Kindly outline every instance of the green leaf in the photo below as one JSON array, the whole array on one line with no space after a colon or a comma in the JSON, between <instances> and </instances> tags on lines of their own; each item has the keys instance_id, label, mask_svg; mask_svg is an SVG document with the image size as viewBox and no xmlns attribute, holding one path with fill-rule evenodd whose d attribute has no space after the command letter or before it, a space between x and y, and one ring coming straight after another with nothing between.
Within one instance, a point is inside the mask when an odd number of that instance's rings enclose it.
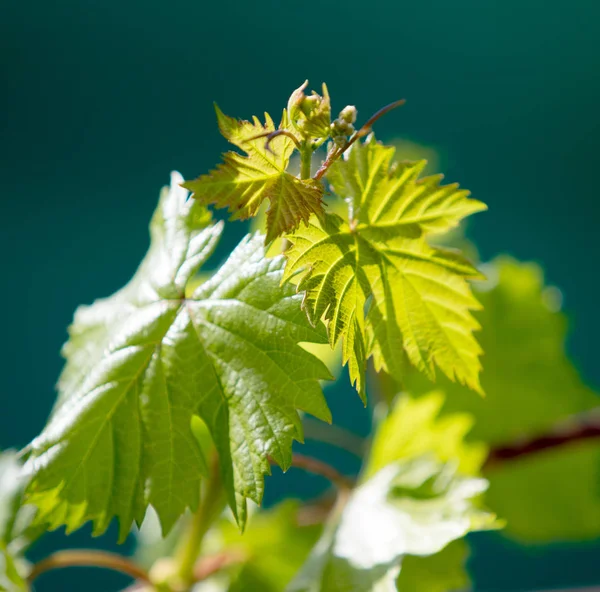
<instances>
[{"instance_id":1,"label":"green leaf","mask_svg":"<svg viewBox=\"0 0 600 592\"><path fill-rule=\"evenodd\" d=\"M140 524L149 503L157 510L165 534L187 507L196 508L205 461L190 425L194 415L199 415L207 425L219 453L222 475L233 510L242 528L246 518L246 497L260 503L264 491L263 474L269 471L269 455L285 469L290 465L292 440L302 438L298 408L325 420L331 420L318 380L330 377L325 366L297 344L301 341L325 342L325 336L308 325L292 287L280 287L284 258L265 259L262 236L245 237L216 275L192 291L186 290L189 281L213 251L221 231L221 224L211 224L206 210L179 186L181 178L175 173L171 188L163 192L151 225L151 247L130 284L111 297L78 310L64 352L67 362L59 387L62 399L41 435L33 441L27 467L31 480L28 489L29 500L39 508L39 518L54 528L64 524L69 532L92 519L96 535L104 531L114 515L119 518L121 539L125 537L133 520Z\"/></svg>"},{"instance_id":2,"label":"green leaf","mask_svg":"<svg viewBox=\"0 0 600 592\"><path fill-rule=\"evenodd\" d=\"M311 549L319 537L321 529L319 525L302 526L298 524L298 503L288 500L267 511L261 511L252 516L246 532L242 535L233 523L223 521L219 529L219 537L225 549L242 554L246 558L232 575L230 584L227 590L231 592L241 592L251 590L266 592L282 592L293 578L308 556Z\"/></svg>"},{"instance_id":3,"label":"green leaf","mask_svg":"<svg viewBox=\"0 0 600 592\"><path fill-rule=\"evenodd\" d=\"M408 556L403 559L401 571L396 584L398 592L451 592L470 589L470 580L465 568L465 564L468 556L468 549L464 540L458 540L451 543L438 553L426 557Z\"/></svg>"},{"instance_id":4,"label":"green leaf","mask_svg":"<svg viewBox=\"0 0 600 592\"><path fill-rule=\"evenodd\" d=\"M600 443L591 441L575 443L502 463L487 472L491 485L485 501L500 516L506 519L506 535L527 543L546 543L561 540L581 541L595 539L600 535L600 494L599 489Z\"/></svg>"},{"instance_id":5,"label":"green leaf","mask_svg":"<svg viewBox=\"0 0 600 592\"><path fill-rule=\"evenodd\" d=\"M412 461L389 464L354 491L345 507L332 521L301 572L289 588L289 592L348 592L393 591L404 560L408 555L427 556L436 554L453 541L461 538L471 531L495 527L495 517L477 508L477 499L487 486L486 480L458 476L450 464L443 465L430 458L423 457Z\"/></svg>"},{"instance_id":6,"label":"green leaf","mask_svg":"<svg viewBox=\"0 0 600 592\"><path fill-rule=\"evenodd\" d=\"M264 126L256 117L253 122L237 120L226 116L216 107L218 121L221 132L226 139L246 152L247 157L234 152L224 154L224 162L215 170L192 181L187 181L182 185L193 192L193 197L205 205L214 204L219 208L228 207L233 219L244 219L255 215L264 199L269 199L270 205L267 215L267 243L286 232L296 229L302 221L307 222L311 214L322 214L324 210L322 201L323 189L320 183L311 179L301 180L286 172L290 156L294 148L294 143L289 137L281 135L273 139L267 151L265 137L255 138L261 134L276 131L272 119L266 113ZM279 130L288 127L285 111Z\"/></svg>"},{"instance_id":7,"label":"green leaf","mask_svg":"<svg viewBox=\"0 0 600 592\"><path fill-rule=\"evenodd\" d=\"M416 400L405 393L398 397L393 408L387 417L378 426L374 436L366 471L367 476L372 475L393 461L411 459L426 454L431 454L441 462L454 462L462 474L477 475L487 455L487 447L479 443L465 442L465 437L473 425L473 419L470 415L463 413L448 414L443 417L438 417L445 398L441 391L434 391Z\"/></svg>"},{"instance_id":8,"label":"green leaf","mask_svg":"<svg viewBox=\"0 0 600 592\"><path fill-rule=\"evenodd\" d=\"M465 442L465 437L473 425L473 417L464 413L456 413L438 417L445 398L442 392L435 391L416 399L404 393L398 396L391 411L378 425L375 432L365 472L368 477L393 461L407 461L429 453L439 461L453 463L461 474L477 476L487 455L487 447L481 443ZM440 552L426 557L408 556L404 558L397 585L399 592L444 592L467 589L469 585L469 578L464 566L468 551L466 541L459 540L451 543Z\"/></svg>"},{"instance_id":9,"label":"green leaf","mask_svg":"<svg viewBox=\"0 0 600 592\"><path fill-rule=\"evenodd\" d=\"M343 337L343 361L349 363L350 377L364 399L366 359L372 356L377 370L384 369L398 379L404 379L404 355L421 371L434 378L436 365L450 378L479 391L480 349L471 332L479 327L469 311L480 307L471 292L467 279L480 277L479 272L456 252L431 247L426 240L431 234L443 232L455 226L466 216L486 208L483 203L468 198L468 193L454 185L440 186L440 177L417 178L426 162L392 164L394 149L381 146L372 138L363 144L355 144L347 159L335 161L327 176L335 193L345 198L349 205L349 223L332 214L319 221L313 218L307 228L301 228L288 238L294 246L287 251L286 281L294 277L300 291L306 290L304 307L313 325L323 318L328 324L329 339L332 347Z\"/></svg>"}]
</instances>

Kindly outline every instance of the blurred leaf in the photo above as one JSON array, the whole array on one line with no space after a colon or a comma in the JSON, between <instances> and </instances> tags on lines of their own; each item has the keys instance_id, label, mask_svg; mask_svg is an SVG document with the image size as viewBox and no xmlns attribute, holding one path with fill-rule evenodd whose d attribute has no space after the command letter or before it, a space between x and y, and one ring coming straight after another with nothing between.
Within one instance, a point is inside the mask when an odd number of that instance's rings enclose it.
<instances>
[{"instance_id":1,"label":"blurred leaf","mask_svg":"<svg viewBox=\"0 0 600 592\"><path fill-rule=\"evenodd\" d=\"M289 592L363 592L396 590L395 582L400 572L403 559L408 555L428 556L438 553L451 542L465 536L468 532L495 527L495 517L477 507L477 499L487 486L486 480L458 476L453 466L424 457L411 461L394 463L386 466L352 493L345 507L335 514L301 572L288 588Z\"/></svg>"},{"instance_id":2,"label":"blurred leaf","mask_svg":"<svg viewBox=\"0 0 600 592\"><path fill-rule=\"evenodd\" d=\"M560 291L545 286L541 269L535 264L518 262L503 256L487 266L488 286L478 294L484 308L478 316L483 328L480 339L486 352L482 382L487 397L482 399L445 379L436 385L448 393L443 409L448 414L465 411L473 415L475 422L468 437L499 446L544 434L559 422L573 415L596 407L600 401L595 393L584 384L566 353L565 344L567 321L560 309ZM486 475L490 479L489 504L507 522L505 533L530 542L591 538L600 535L600 496L597 485L600 462L600 442L588 442L550 451L536 453L526 458L506 461L490 468ZM427 393L433 387L422 377L413 372L406 382L406 387L415 393Z\"/></svg>"},{"instance_id":3,"label":"blurred leaf","mask_svg":"<svg viewBox=\"0 0 600 592\"><path fill-rule=\"evenodd\" d=\"M507 533L523 541L540 543L557 540L580 540L596 538L600 535L600 498L598 488L598 469L600 465L600 444L596 441L581 442L519 458L500 464L489 471L490 488L485 501L500 516L507 519Z\"/></svg>"},{"instance_id":4,"label":"blurred leaf","mask_svg":"<svg viewBox=\"0 0 600 592\"><path fill-rule=\"evenodd\" d=\"M393 461L413 459L424 454L432 454L438 461L454 463L462 474L477 476L487 455L487 447L480 443L466 443L464 439L472 427L474 418L462 412L438 417L446 396L441 391L434 391L416 399L404 393L398 396L390 413L379 424L376 429L365 474L371 475ZM466 542L461 540L451 543L440 552L426 557L406 556L402 562L402 567L397 585L400 592L443 592L468 588L470 582L464 566L468 550Z\"/></svg>"},{"instance_id":5,"label":"blurred leaf","mask_svg":"<svg viewBox=\"0 0 600 592\"><path fill-rule=\"evenodd\" d=\"M54 528L64 524L69 532L91 519L95 535L104 531L114 516L119 518L121 540L125 537L134 519L139 525L149 504L157 510L165 534L186 509L197 505L201 477L205 470L204 457L190 422L198 414L208 427L219 454L222 475L232 509L243 528L247 497L260 504L264 488L263 474L270 471L269 456L285 469L290 466L292 440L303 438L298 408L327 421L331 418L318 381L330 377L324 364L298 346L298 342L326 342L325 332L313 329L300 309L300 298L291 286L281 286L284 257L265 259L262 234L244 238L217 273L190 294L186 285L211 254L221 233L221 224L212 224L206 210L178 185L182 178L173 174L171 190L164 190L151 224L151 247L132 281L115 295L78 310L64 351L67 361L59 386L62 398L42 434L33 441L27 465L31 480L28 486L29 500L39 508L39 519Z\"/></svg>"},{"instance_id":6,"label":"blurred leaf","mask_svg":"<svg viewBox=\"0 0 600 592\"><path fill-rule=\"evenodd\" d=\"M535 264L518 262L503 256L484 268L489 278L488 286L479 286L478 297L484 308L477 315L482 327L479 339L485 352L482 382L486 397L478 398L466 389L441 377L436 386L447 393L444 412L469 412L475 417L475 423L469 437L497 445L545 432L560 420L574 414L597 406L600 401L593 391L584 385L566 353L565 344L567 321L564 314L557 310L556 289L550 290L544 285L542 270ZM412 372L405 382L405 386L411 393L427 393L434 387L422 376Z\"/></svg>"},{"instance_id":7,"label":"blurred leaf","mask_svg":"<svg viewBox=\"0 0 600 592\"><path fill-rule=\"evenodd\" d=\"M392 410L377 428L373 441L366 472L367 476L372 475L391 462L413 458L429 453L434 455L441 462L451 461L457 463L458 469L462 474L477 475L487 455L487 447L478 443L465 443L464 438L474 424L471 415L460 413L450 414L443 417L438 417L445 398L441 391L434 391L421 398L415 399L406 394L399 395Z\"/></svg>"},{"instance_id":8,"label":"blurred leaf","mask_svg":"<svg viewBox=\"0 0 600 592\"><path fill-rule=\"evenodd\" d=\"M465 568L465 564L468 556L468 548L465 540L456 540L437 553L428 557L408 556L403 559L397 585L398 592L451 592L470 589L470 580Z\"/></svg>"},{"instance_id":9,"label":"blurred leaf","mask_svg":"<svg viewBox=\"0 0 600 592\"><path fill-rule=\"evenodd\" d=\"M18 561L8 550L4 543L0 543L0 592L27 592L29 588L24 577L19 573L23 570L18 569Z\"/></svg>"},{"instance_id":10,"label":"blurred leaf","mask_svg":"<svg viewBox=\"0 0 600 592\"><path fill-rule=\"evenodd\" d=\"M322 529L319 525L298 526L298 505L292 501L286 501L271 510L257 512L250 519L247 531L242 536L238 528L230 522L223 522L220 527L220 535L225 548L242 554L246 558L232 576L229 592L243 592L253 590L264 592L282 592L298 571L306 559L319 536Z\"/></svg>"},{"instance_id":11,"label":"blurred leaf","mask_svg":"<svg viewBox=\"0 0 600 592\"><path fill-rule=\"evenodd\" d=\"M134 558L137 563L146 569L150 569L156 561L162 558L172 556L180 539L183 525L189 521L191 514L188 512L178 520L167 536L163 536L159 517L154 509L150 506L147 510L143 521L141 525L138 529L134 529L136 539L135 553Z\"/></svg>"},{"instance_id":12,"label":"blurred leaf","mask_svg":"<svg viewBox=\"0 0 600 592\"><path fill-rule=\"evenodd\" d=\"M430 174L434 174L441 169L441 161L439 151L433 147L414 142L402 137L391 139L387 144L394 147L396 151L396 158L401 161L405 160L414 161L426 161L426 166L423 173Z\"/></svg>"},{"instance_id":13,"label":"blurred leaf","mask_svg":"<svg viewBox=\"0 0 600 592\"><path fill-rule=\"evenodd\" d=\"M246 152L247 157L234 152L224 154L224 162L215 170L194 180L185 182L183 186L193 192L193 197L204 205L213 204L220 208L227 207L233 214L231 219L244 219L255 215L262 202L268 199L271 204L267 213L267 243L284 234L297 228L302 221L307 222L312 213L320 214L324 212L322 199L323 191L322 184L311 179L301 180L286 171L294 145L292 139L282 135L274 138L270 145L270 150L266 148L266 137L255 137L275 130L274 123L267 113L264 126L256 117L252 122L239 120L226 116L216 107L220 131L226 139ZM287 118L285 112L279 130L287 127Z\"/></svg>"}]
</instances>

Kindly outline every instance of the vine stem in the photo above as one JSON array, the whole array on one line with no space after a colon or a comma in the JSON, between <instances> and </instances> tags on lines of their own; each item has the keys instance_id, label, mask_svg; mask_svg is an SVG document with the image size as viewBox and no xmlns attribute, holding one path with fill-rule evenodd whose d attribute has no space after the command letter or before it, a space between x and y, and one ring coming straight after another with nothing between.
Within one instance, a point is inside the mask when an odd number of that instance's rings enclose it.
<instances>
[{"instance_id":1,"label":"vine stem","mask_svg":"<svg viewBox=\"0 0 600 592\"><path fill-rule=\"evenodd\" d=\"M231 565L242 562L247 558L247 554L239 550L231 549L216 554L203 557L196 565L194 569L194 581L199 582L207 579L214 574Z\"/></svg>"},{"instance_id":2,"label":"vine stem","mask_svg":"<svg viewBox=\"0 0 600 592\"><path fill-rule=\"evenodd\" d=\"M483 468L487 469L495 467L501 463L546 450L556 448L576 442L600 438L600 407L573 416L557 424L547 432L538 435L531 438L523 439L496 446L491 449L487 460Z\"/></svg>"},{"instance_id":3,"label":"vine stem","mask_svg":"<svg viewBox=\"0 0 600 592\"><path fill-rule=\"evenodd\" d=\"M291 466L297 468L322 476L328 480L333 484L341 491L351 490L354 484L352 480L339 473L334 467L318 459L300 454L295 453L292 457L292 461ZM270 460L271 464L275 464L272 458Z\"/></svg>"},{"instance_id":4,"label":"vine stem","mask_svg":"<svg viewBox=\"0 0 600 592\"><path fill-rule=\"evenodd\" d=\"M184 535L183 541L175 557L177 572L182 581L187 585L193 584L195 580L194 568L200 554L204 538L210 527L221 511L224 501L223 490L219 472L218 458L215 453L212 459L211 464L210 476L206 483L206 487L197 511L193 515L187 531Z\"/></svg>"},{"instance_id":5,"label":"vine stem","mask_svg":"<svg viewBox=\"0 0 600 592\"><path fill-rule=\"evenodd\" d=\"M63 550L55 553L42 560L34 565L28 577L28 582L32 582L42 574L55 569L60 569L70 567L93 567L104 568L123 573L130 576L135 579L150 583L149 577L146 571L131 561L126 558L116 554L102 551L90 550Z\"/></svg>"},{"instance_id":6,"label":"vine stem","mask_svg":"<svg viewBox=\"0 0 600 592\"><path fill-rule=\"evenodd\" d=\"M354 132L354 133L344 145L340 147L335 147L331 150L326 159L314 176L314 180L319 180L324 176L331 164L350 148L354 142L370 133L375 122L387 113L396 108L405 104L405 100L401 99L387 105L379 110L368 119L362 127Z\"/></svg>"},{"instance_id":7,"label":"vine stem","mask_svg":"<svg viewBox=\"0 0 600 592\"><path fill-rule=\"evenodd\" d=\"M308 141L303 141L300 150L301 162L300 179L305 180L311 178L311 171L312 155L313 149Z\"/></svg>"}]
</instances>

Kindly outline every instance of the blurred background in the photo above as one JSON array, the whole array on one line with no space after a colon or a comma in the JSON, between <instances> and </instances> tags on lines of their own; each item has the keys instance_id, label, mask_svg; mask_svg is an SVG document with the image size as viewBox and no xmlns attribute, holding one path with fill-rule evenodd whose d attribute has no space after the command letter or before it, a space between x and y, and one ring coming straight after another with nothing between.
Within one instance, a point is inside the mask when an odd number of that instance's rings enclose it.
<instances>
[{"instance_id":1,"label":"blurred background","mask_svg":"<svg viewBox=\"0 0 600 592\"><path fill-rule=\"evenodd\" d=\"M292 90L309 77L313 89L327 81L335 110L355 103L363 120L387 102L406 97L407 105L389 115L376 127L380 139L416 143L435 156L439 170L489 205L490 212L476 217L467 230L485 262L502 252L543 265L547 282L559 286L571 329L566 347L585 384L600 385L596 343L600 330L598 307L598 152L593 140L600 121L600 1L515 0L321 1L317 3L269 1L246 2L65 0L58 2L0 2L0 156L1 186L0 245L3 284L0 293L4 336L0 345L3 379L0 448L22 447L42 429L54 399L54 385L62 365L59 352L75 307L113 292L128 280L148 245L147 222L171 170L176 169L189 179L214 167L226 145L216 129L212 101L229 114L247 118L264 110L278 115ZM587 541L522 545L499 533L474 536L470 566L477 592L510 591L600 585L600 531L586 533ZM329 394L337 421L365 434L369 419L357 398L344 383ZM81 545L114 548L115 530L92 542L85 528L67 540L60 532L48 537L34 549L32 557L41 557L53 548ZM323 485L304 476L290 481L274 476L268 486L270 504L285 490L299 487L308 496ZM113 590L124 582L116 575L94 572L94 580L86 579L86 590ZM43 590L73 590L73 573L54 573L43 582ZM248 227L231 224L213 262L217 264ZM352 471L352 459L338 459Z\"/></svg>"}]
</instances>

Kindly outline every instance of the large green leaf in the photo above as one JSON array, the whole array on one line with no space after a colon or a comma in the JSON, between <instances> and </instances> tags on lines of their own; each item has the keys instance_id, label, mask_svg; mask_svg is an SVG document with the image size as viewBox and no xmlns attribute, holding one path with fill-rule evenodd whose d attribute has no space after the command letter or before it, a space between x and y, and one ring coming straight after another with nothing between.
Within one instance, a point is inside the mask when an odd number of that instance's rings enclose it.
<instances>
[{"instance_id":1,"label":"large green leaf","mask_svg":"<svg viewBox=\"0 0 600 592\"><path fill-rule=\"evenodd\" d=\"M424 557L434 555L453 541L461 538L471 531L494 527L494 517L478 508L476 499L487 488L487 482L482 479L458 476L451 464L441 464L431 458L422 457L410 461L389 464L353 492L347 504L332 520L301 572L289 587L290 592L384 592L396 590L396 581L401 571L403 559L409 555Z\"/></svg>"},{"instance_id":2,"label":"large green leaf","mask_svg":"<svg viewBox=\"0 0 600 592\"><path fill-rule=\"evenodd\" d=\"M325 336L308 325L292 287L280 287L284 258L265 259L262 235L245 238L214 277L192 290L187 290L188 282L211 253L221 232L221 224L212 224L206 210L179 185L181 178L174 174L171 189L163 192L151 225L151 247L130 284L111 297L78 310L64 352L67 362L59 384L61 400L42 434L32 442L27 468L32 480L28 488L29 500L39 507L39 517L53 527L65 524L69 531L92 519L95 533L103 532L114 515L119 519L122 539L134 520L140 524L149 503L156 509L166 533L187 507L196 507L205 460L189 425L195 413L207 424L220 456L221 470L233 511L242 527L245 521L247 497L260 504L263 493L263 474L269 471L269 455L285 469L291 464L291 440L303 438L297 408L329 421L330 417L318 380L330 377L325 366L297 344L302 341L324 342Z\"/></svg>"},{"instance_id":3,"label":"large green leaf","mask_svg":"<svg viewBox=\"0 0 600 592\"><path fill-rule=\"evenodd\" d=\"M304 307L313 324L324 318L328 325L329 338L332 348L343 337L343 360L349 364L351 379L364 399L366 359L373 355L376 369L384 369L401 381L404 376L404 355L418 368L433 379L436 364L448 377L479 391L480 349L471 332L479 327L469 312L479 307L466 280L481 275L457 252L431 247L427 241L429 235L445 231L455 226L466 216L486 208L483 203L468 198L468 192L458 189L456 185L440 186L440 177L417 178L425 162L392 164L394 149L381 146L372 138L365 143L354 145L347 158L335 162L327 176L335 193L349 203L349 222L332 214L320 220L313 218L307 228L302 227L288 238L293 245L287 252L286 280L294 277L300 291L306 291Z\"/></svg>"},{"instance_id":4,"label":"large green leaf","mask_svg":"<svg viewBox=\"0 0 600 592\"><path fill-rule=\"evenodd\" d=\"M266 146L266 139L259 135L276 131L270 115L265 114L266 122L263 126L256 117L252 122L239 120L226 116L216 107L219 128L224 137L232 143L246 152L247 157L234 152L224 154L224 162L214 171L184 184L203 205L214 204L219 208L228 207L233 219L244 219L255 215L264 199L269 199L270 205L267 215L267 242L298 227L301 221L307 222L312 213L320 214L324 211L322 201L323 189L320 183L311 179L301 180L286 172L290 156L294 148L294 143L289 137L279 136L271 142L269 150ZM288 127L287 118L285 112L279 129Z\"/></svg>"}]
</instances>

